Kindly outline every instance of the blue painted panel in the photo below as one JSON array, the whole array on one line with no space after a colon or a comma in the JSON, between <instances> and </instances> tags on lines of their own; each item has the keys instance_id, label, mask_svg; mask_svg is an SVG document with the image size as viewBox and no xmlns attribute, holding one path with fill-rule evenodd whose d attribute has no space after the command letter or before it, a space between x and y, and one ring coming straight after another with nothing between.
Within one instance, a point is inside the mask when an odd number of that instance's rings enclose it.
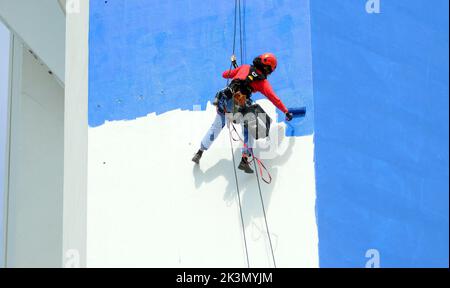
<instances>
[{"instance_id":1,"label":"blue painted panel","mask_svg":"<svg viewBox=\"0 0 450 288\"><path fill-rule=\"evenodd\" d=\"M309 42L309 1L262 1L247 4L247 63L256 54L271 50L280 56L279 70L271 79L276 90L287 106L308 106L308 118L294 122L294 135L312 134L315 114L317 198L321 267L363 267L366 260L364 256L367 249L376 248L381 252L381 265L387 267L448 266L448 2L444 0L433 1L411 0L382 1L382 14L370 15L365 12L364 1L344 1L314 0L311 9L313 18L314 92L318 110L313 113L311 64ZM152 112L163 113L177 108L191 109L194 104L204 105L225 82L219 76L228 65L233 29L233 5L224 1L180 1L162 2L137 0L121 1L91 1L89 124L94 127L108 120L134 119Z\"/></svg>"},{"instance_id":2,"label":"blue painted panel","mask_svg":"<svg viewBox=\"0 0 450 288\"><path fill-rule=\"evenodd\" d=\"M234 1L178 0L174 1L122 0L97 1L91 1L90 44L90 68L89 123L91 127L101 125L106 121L132 119L146 115L152 112L161 113L175 109L192 109L194 105L201 105L204 110L207 101L212 100L216 92L226 84L221 77L222 72L229 68L229 58L231 54L234 26ZM314 112L312 94L309 0L280 0L245 1L245 62L250 63L254 56L269 51L274 52L279 58L279 68L270 79L278 95L288 107L307 106L308 112L306 119L292 121L295 131L287 131L293 135L307 135L313 132L313 118Z\"/></svg>"},{"instance_id":3,"label":"blue painted panel","mask_svg":"<svg viewBox=\"0 0 450 288\"><path fill-rule=\"evenodd\" d=\"M314 75L316 167L317 210L320 245L320 267L365 267L365 252L370 248L379 249L382 267L449 267L449 241L449 183L448 124L449 114L448 1L403 0L381 1L381 14L366 14L365 1L343 1L315 0L311 2Z\"/></svg>"}]
</instances>

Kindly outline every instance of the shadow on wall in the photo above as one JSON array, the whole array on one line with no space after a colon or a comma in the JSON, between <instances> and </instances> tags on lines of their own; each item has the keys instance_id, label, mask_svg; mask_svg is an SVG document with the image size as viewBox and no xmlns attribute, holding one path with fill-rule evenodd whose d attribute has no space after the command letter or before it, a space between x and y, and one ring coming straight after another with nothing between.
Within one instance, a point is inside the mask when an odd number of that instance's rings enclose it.
<instances>
[{"instance_id":1,"label":"shadow on wall","mask_svg":"<svg viewBox=\"0 0 450 288\"><path fill-rule=\"evenodd\" d=\"M234 164L232 160L222 159L215 165L204 172L198 165L194 165L193 172L196 188L198 188L204 183L209 183L219 177L224 177L227 181L227 185L225 190L224 199L228 206L231 206L233 202L237 200L236 180L232 168ZM241 171L237 169L237 173L242 173L238 175L239 183L239 189L244 217L244 223L245 227L249 227L253 219L264 217L259 198L256 176L255 174L245 174ZM270 206L271 197L278 178L278 167L282 166L291 156L293 152L293 147L295 143L295 139L290 136L288 146L284 153L273 159L265 160L264 163L272 177L272 184L266 184L260 179L263 198L266 210L268 210ZM236 166L239 162L241 157L241 153L240 149L235 149L234 156L236 160ZM259 171L254 172L259 174Z\"/></svg>"}]
</instances>

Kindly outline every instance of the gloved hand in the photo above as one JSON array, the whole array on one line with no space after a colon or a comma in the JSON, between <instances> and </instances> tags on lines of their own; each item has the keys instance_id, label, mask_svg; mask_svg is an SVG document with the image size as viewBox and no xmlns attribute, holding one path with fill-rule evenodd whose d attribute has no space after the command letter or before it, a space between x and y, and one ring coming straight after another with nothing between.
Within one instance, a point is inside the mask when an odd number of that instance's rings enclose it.
<instances>
[{"instance_id":1,"label":"gloved hand","mask_svg":"<svg viewBox=\"0 0 450 288\"><path fill-rule=\"evenodd\" d=\"M231 61L234 68L237 68L238 67L237 60L237 59L235 55L232 55L231 57Z\"/></svg>"},{"instance_id":2,"label":"gloved hand","mask_svg":"<svg viewBox=\"0 0 450 288\"><path fill-rule=\"evenodd\" d=\"M289 112L288 112L284 115L286 115L286 119L287 121L291 121L293 118L293 114Z\"/></svg>"}]
</instances>

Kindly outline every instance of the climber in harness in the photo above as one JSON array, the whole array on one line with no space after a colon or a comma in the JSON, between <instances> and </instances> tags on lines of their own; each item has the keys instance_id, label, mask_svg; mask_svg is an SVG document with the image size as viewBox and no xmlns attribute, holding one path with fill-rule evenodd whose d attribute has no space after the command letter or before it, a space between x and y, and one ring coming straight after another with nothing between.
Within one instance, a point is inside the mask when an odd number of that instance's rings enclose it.
<instances>
[{"instance_id":1,"label":"climber in harness","mask_svg":"<svg viewBox=\"0 0 450 288\"><path fill-rule=\"evenodd\" d=\"M217 108L217 115L211 127L201 142L200 148L191 161L199 164L204 151L208 150L225 125L227 120L232 121L228 116L238 113L244 113L252 109L261 110L251 99L252 93L259 92L266 96L274 105L286 115L286 120L291 121L293 116L274 92L267 78L270 74L274 72L277 66L277 58L271 53L265 53L255 58L252 65L246 65L238 66L234 54L231 59L234 69L225 71L222 76L226 79L232 79L231 83L225 88L217 93L214 104ZM249 164L249 158L252 154L249 143L250 137L247 125L243 125L244 143L244 147L242 151L242 158L238 168L247 173L254 173Z\"/></svg>"}]
</instances>

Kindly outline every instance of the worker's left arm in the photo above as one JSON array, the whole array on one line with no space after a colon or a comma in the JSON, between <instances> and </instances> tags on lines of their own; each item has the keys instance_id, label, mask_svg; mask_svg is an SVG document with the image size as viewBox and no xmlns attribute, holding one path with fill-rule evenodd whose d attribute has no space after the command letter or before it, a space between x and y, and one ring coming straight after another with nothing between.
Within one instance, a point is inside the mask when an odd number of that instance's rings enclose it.
<instances>
[{"instance_id":1,"label":"worker's left arm","mask_svg":"<svg viewBox=\"0 0 450 288\"><path fill-rule=\"evenodd\" d=\"M288 110L281 100L275 93L270 83L266 80L265 79L262 83L261 91L260 92L264 95L280 110L285 114L287 114L289 112Z\"/></svg>"}]
</instances>

